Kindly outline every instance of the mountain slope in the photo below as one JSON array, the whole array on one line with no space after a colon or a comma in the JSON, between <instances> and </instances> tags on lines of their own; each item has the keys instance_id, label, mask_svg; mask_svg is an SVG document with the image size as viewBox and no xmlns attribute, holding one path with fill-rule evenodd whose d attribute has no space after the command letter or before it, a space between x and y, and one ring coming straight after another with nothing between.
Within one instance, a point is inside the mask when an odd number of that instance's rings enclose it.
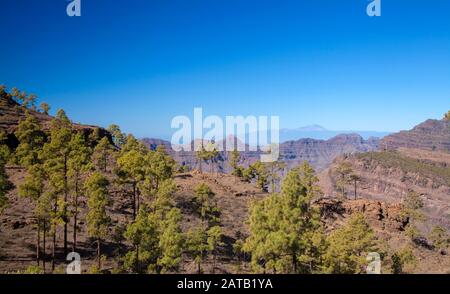
<instances>
[{"instance_id":1,"label":"mountain slope","mask_svg":"<svg viewBox=\"0 0 450 294\"><path fill-rule=\"evenodd\" d=\"M14 134L21 120L25 119L26 112L37 118L43 129L47 131L50 127L50 124L53 117L31 109L27 109L21 106L16 102L6 93L0 93L0 131L5 132L8 136L8 140L7 144L11 147L16 147L17 143L17 139ZM97 130L100 137L106 136L112 138L108 131L100 127L89 125L85 125L73 123L72 125L75 130L81 130L87 136Z\"/></svg>"},{"instance_id":2,"label":"mountain slope","mask_svg":"<svg viewBox=\"0 0 450 294\"><path fill-rule=\"evenodd\" d=\"M302 139L295 141L290 141L280 144L280 150L281 160L285 161L289 167L295 166L306 160L317 170L324 170L338 155L373 151L378 149L378 139L374 138L367 140L356 134L351 134L347 135L339 135L328 140ZM154 148L159 145L164 145L170 154L179 164L189 166L196 169L198 163L194 152L183 151L177 152L173 151L170 142L162 140L146 138L142 140L147 147ZM241 162L244 166L259 160L261 152L257 151L248 151L248 147L246 151L241 152ZM222 152L219 161L219 170L227 172L229 169L229 156L228 152Z\"/></svg>"},{"instance_id":3,"label":"mountain slope","mask_svg":"<svg viewBox=\"0 0 450 294\"><path fill-rule=\"evenodd\" d=\"M361 178L357 185L357 198L372 199L389 203L401 203L408 191L413 190L419 193L423 196L425 206L424 211L428 218L428 227L435 224L441 225L450 228L450 154L439 152L426 151L418 149L408 149L402 148L396 151L389 151L362 153L339 158L327 169L320 174L322 189L328 195L340 197L341 191L335 187L338 177L334 172L338 165L343 162L350 163L354 172ZM354 198L354 188L352 183L348 183L346 188L349 198Z\"/></svg>"},{"instance_id":4,"label":"mountain slope","mask_svg":"<svg viewBox=\"0 0 450 294\"><path fill-rule=\"evenodd\" d=\"M178 189L173 198L175 205L181 209L183 218L181 225L184 233L202 222L194 206L195 187L201 183L206 183L215 194L214 199L220 209L221 223L224 235L223 244L219 249L215 273L250 273L249 263L245 261L240 263L231 246L236 239L243 239L248 235L247 218L251 202L269 196L251 184L245 183L230 175L220 174L201 174L193 172L176 175L175 179ZM409 243L403 232L404 221L399 214L401 208L400 204L387 204L379 201L367 200L347 201L343 202L332 199L318 199L313 203L320 208L327 233L331 232L346 222L351 215L357 212L363 213L379 238L386 241L392 250L397 250ZM0 217L0 272L14 272L35 264L35 240L36 230L33 217L33 206L29 200L17 196L17 191L13 190L8 195L11 205ZM114 241L120 228L132 221L131 198L123 194L118 187L111 187L111 194L114 205L107 210L113 222L108 241L102 246L105 257L104 268L109 272L120 267L121 256L128 250L132 250L132 246L123 241ZM90 266L96 263L96 242L88 236L85 224L87 208L86 199L82 196L79 219L78 246L77 250L82 256L82 270L85 274ZM418 259L418 264L414 271L420 273L444 273L450 269L450 257L441 255L436 251L419 248L413 248ZM181 273L196 273L197 269L195 262L187 254L183 254ZM62 235L59 227L58 235L57 272L63 272L66 266L61 246ZM12 181L16 184L23 180L25 170L8 169ZM202 266L205 273L211 273L214 262L209 254ZM50 261L51 241L47 240L47 256ZM389 270L389 259L383 265L383 271ZM68 226L70 235L72 226Z\"/></svg>"},{"instance_id":5,"label":"mountain slope","mask_svg":"<svg viewBox=\"0 0 450 294\"><path fill-rule=\"evenodd\" d=\"M442 120L434 120L430 119L418 125L411 130L407 131L401 131L401 132L389 135L383 138L380 143L381 148L389 150L396 149L401 147L428 150L432 150L450 152L450 121Z\"/></svg>"}]
</instances>

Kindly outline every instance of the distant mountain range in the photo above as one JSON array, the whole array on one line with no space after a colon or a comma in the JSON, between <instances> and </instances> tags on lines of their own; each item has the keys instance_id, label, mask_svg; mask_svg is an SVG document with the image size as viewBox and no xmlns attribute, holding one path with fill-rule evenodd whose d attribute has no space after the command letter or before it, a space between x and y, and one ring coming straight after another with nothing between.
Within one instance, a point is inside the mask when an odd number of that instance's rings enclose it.
<instances>
[{"instance_id":1,"label":"distant mountain range","mask_svg":"<svg viewBox=\"0 0 450 294\"><path fill-rule=\"evenodd\" d=\"M356 134L360 135L363 139L368 139L372 137L382 138L390 134L390 132L368 131L346 130L329 130L319 125L311 125L292 129L280 129L280 141L283 142L301 139L304 138L308 138L320 140L327 140L341 134Z\"/></svg>"},{"instance_id":2,"label":"distant mountain range","mask_svg":"<svg viewBox=\"0 0 450 294\"><path fill-rule=\"evenodd\" d=\"M295 166L306 160L318 170L324 170L338 155L374 151L379 148L379 138L371 138L366 140L357 134L341 134L327 140L322 140L307 138L291 141L286 141L280 145L280 159L284 161L290 167ZM184 151L178 152L173 151L170 142L158 139L146 138L142 140L146 146L152 149L159 145L164 145L169 153L178 163L188 166L192 168L196 168L198 163L196 157L195 152ZM261 151L243 151L241 154L241 164L247 165L260 159ZM229 171L228 152L222 152L219 164L221 171ZM216 143L223 144L223 140ZM238 146L243 143L237 142Z\"/></svg>"}]
</instances>

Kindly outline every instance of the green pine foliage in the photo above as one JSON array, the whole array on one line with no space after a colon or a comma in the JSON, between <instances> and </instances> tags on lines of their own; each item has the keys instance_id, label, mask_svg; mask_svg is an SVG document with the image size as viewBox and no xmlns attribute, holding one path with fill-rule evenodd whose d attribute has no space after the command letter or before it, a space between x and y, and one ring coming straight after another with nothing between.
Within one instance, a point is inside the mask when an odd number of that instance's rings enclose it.
<instances>
[{"instance_id":1,"label":"green pine foliage","mask_svg":"<svg viewBox=\"0 0 450 294\"><path fill-rule=\"evenodd\" d=\"M89 236L93 238L97 241L97 251L98 269L101 269L101 242L108 237L109 229L111 223L111 219L107 212L107 208L111 204L108 190L109 182L105 176L95 171L87 180L85 184L86 193L88 197L88 211L86 219Z\"/></svg>"},{"instance_id":2,"label":"green pine foliage","mask_svg":"<svg viewBox=\"0 0 450 294\"><path fill-rule=\"evenodd\" d=\"M5 166L9 159L10 155L10 151L8 147L5 143L6 139L6 135L0 131L0 214L7 207L8 203L7 193L13 188L13 184L9 181Z\"/></svg>"},{"instance_id":3,"label":"green pine foliage","mask_svg":"<svg viewBox=\"0 0 450 294\"><path fill-rule=\"evenodd\" d=\"M43 146L46 140L45 135L39 123L36 118L27 112L26 115L25 120L20 121L17 130L15 134L20 143L19 144L15 151L15 159L16 163L22 166L27 167L31 166L40 162L40 158Z\"/></svg>"},{"instance_id":4,"label":"green pine foliage","mask_svg":"<svg viewBox=\"0 0 450 294\"><path fill-rule=\"evenodd\" d=\"M355 213L344 226L331 233L327 240L329 245L324 256L324 270L326 273L339 274L354 274L365 273L367 264L366 258L369 253L374 252L378 252L378 245L376 236L370 226L365 219L363 214Z\"/></svg>"},{"instance_id":5,"label":"green pine foliage","mask_svg":"<svg viewBox=\"0 0 450 294\"><path fill-rule=\"evenodd\" d=\"M195 192L195 202L198 208L198 212L203 224L214 224L218 222L218 216L220 212L218 207L213 198L215 194L208 185L202 183L196 187Z\"/></svg>"},{"instance_id":6,"label":"green pine foliage","mask_svg":"<svg viewBox=\"0 0 450 294\"><path fill-rule=\"evenodd\" d=\"M206 231L205 226L201 225L196 227L189 230L186 237L187 241L187 250L190 255L197 265L197 273L200 274L203 272L201 266L206 256L206 253L208 249L208 236Z\"/></svg>"},{"instance_id":7,"label":"green pine foliage","mask_svg":"<svg viewBox=\"0 0 450 294\"><path fill-rule=\"evenodd\" d=\"M317 184L317 179L312 168L305 162L298 168L292 169L284 180L281 193L272 195L252 204L249 221L250 229L250 235L245 242L243 250L251 254L251 262L254 272L273 273L313 273L321 271L321 257L325 244L325 239L318 209L311 205L312 200L321 194Z\"/></svg>"},{"instance_id":8,"label":"green pine foliage","mask_svg":"<svg viewBox=\"0 0 450 294\"><path fill-rule=\"evenodd\" d=\"M93 152L92 159L92 160L94 164L97 169L98 170L104 173L108 172L107 171L109 159L110 159L113 153L113 148L110 143L107 137L103 137L95 147Z\"/></svg>"},{"instance_id":9,"label":"green pine foliage","mask_svg":"<svg viewBox=\"0 0 450 294\"><path fill-rule=\"evenodd\" d=\"M157 263L160 273L178 272L181 261L183 251L183 247L185 239L179 224L182 220L182 216L180 210L176 208L172 208L167 214L165 219L161 223L159 241L160 256L158 258Z\"/></svg>"}]
</instances>

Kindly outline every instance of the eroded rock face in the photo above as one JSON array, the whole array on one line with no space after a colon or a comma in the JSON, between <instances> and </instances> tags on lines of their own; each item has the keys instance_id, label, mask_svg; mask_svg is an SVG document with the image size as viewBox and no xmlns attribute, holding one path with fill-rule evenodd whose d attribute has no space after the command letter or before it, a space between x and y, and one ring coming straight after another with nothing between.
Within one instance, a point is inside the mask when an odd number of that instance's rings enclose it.
<instances>
[{"instance_id":1,"label":"eroded rock face","mask_svg":"<svg viewBox=\"0 0 450 294\"><path fill-rule=\"evenodd\" d=\"M378 148L378 139L374 138L367 140L356 134L343 134L327 140L302 139L295 141L291 141L281 144L280 151L284 160L292 167L300 164L306 160L316 169L320 171L324 169L337 157L344 154L349 154L373 151Z\"/></svg>"},{"instance_id":2,"label":"eroded rock face","mask_svg":"<svg viewBox=\"0 0 450 294\"><path fill-rule=\"evenodd\" d=\"M427 225L437 225L449 228L450 224L448 216L450 212L450 153L414 149L400 148L399 150L391 151L374 152L357 154L343 158L338 158L327 170L320 174L321 185L324 193L338 198L341 193L337 186L337 176L335 172L336 168L344 161L350 164L354 173L360 177L357 183L357 198L374 200L386 203L400 203L411 190L421 194L424 202L423 212L427 219ZM354 191L353 183L347 183L346 190L348 197L353 197Z\"/></svg>"},{"instance_id":3,"label":"eroded rock face","mask_svg":"<svg viewBox=\"0 0 450 294\"><path fill-rule=\"evenodd\" d=\"M398 133L392 134L383 138L380 144L380 148L390 150L402 147L409 148L450 152L450 121L442 120L432 120L430 119L418 125L411 130L407 131L402 131Z\"/></svg>"},{"instance_id":4,"label":"eroded rock face","mask_svg":"<svg viewBox=\"0 0 450 294\"><path fill-rule=\"evenodd\" d=\"M371 224L374 228L391 231L403 231L409 221L408 219L402 216L401 212L402 208L402 204L389 204L378 201L364 199L343 201L336 199L324 198L316 201L315 204L320 207L322 216L326 222L333 222L334 220L347 218L356 213L360 213L364 214L369 224Z\"/></svg>"}]
</instances>

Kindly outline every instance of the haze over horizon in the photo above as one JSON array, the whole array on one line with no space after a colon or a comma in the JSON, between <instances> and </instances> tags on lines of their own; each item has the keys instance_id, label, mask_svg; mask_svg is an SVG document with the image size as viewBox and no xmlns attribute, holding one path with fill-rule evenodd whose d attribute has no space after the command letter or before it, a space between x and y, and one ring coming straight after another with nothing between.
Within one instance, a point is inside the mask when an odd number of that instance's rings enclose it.
<instances>
[{"instance_id":1,"label":"haze over horizon","mask_svg":"<svg viewBox=\"0 0 450 294\"><path fill-rule=\"evenodd\" d=\"M73 121L107 127L111 122L120 125L124 131L133 133L138 137L168 138L173 132L170 128L171 119L178 115L192 116L194 107L203 107L205 115L256 115L280 115L281 129L294 129L314 123L333 130L368 130L382 132L394 132L408 129L429 118L440 119L449 106L450 94L450 23L448 19L450 2L442 0L429 2L405 0L383 1L382 17L371 18L366 15L367 1L278 1L275 7L272 1L190 1L174 0L169 2L136 0L131 4L124 1L83 1L81 18L69 18L65 12L66 1L17 0L2 2L0 12L0 32L7 41L0 48L0 83L34 93L53 107L52 113L63 107Z\"/></svg>"}]
</instances>

